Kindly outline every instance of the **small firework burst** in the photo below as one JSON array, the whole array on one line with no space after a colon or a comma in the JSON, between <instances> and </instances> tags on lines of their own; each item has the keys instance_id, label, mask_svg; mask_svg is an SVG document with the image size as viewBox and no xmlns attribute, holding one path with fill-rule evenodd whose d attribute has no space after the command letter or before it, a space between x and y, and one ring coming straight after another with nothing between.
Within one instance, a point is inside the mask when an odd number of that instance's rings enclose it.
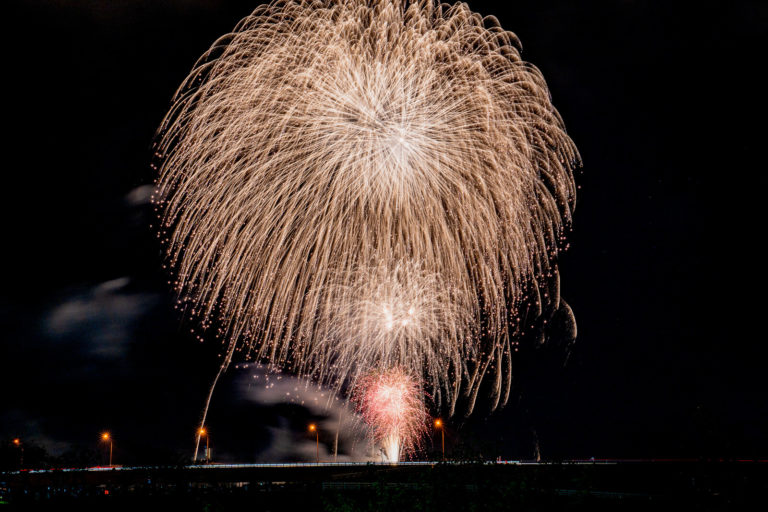
<instances>
[{"instance_id":1,"label":"small firework burst","mask_svg":"<svg viewBox=\"0 0 768 512\"><path fill-rule=\"evenodd\" d=\"M418 381L401 368L393 368L382 371L374 371L359 380L353 397L366 423L372 428L374 437L380 444L386 460L390 462L398 462L402 456L414 454L426 432L427 424L427 416L423 391Z\"/></svg>"}]
</instances>

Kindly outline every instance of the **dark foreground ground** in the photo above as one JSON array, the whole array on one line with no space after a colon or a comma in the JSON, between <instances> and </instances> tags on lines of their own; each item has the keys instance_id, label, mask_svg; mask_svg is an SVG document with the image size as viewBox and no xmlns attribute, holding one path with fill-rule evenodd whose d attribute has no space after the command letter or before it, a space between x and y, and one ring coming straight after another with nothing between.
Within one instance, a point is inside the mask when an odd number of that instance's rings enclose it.
<instances>
[{"instance_id":1,"label":"dark foreground ground","mask_svg":"<svg viewBox=\"0 0 768 512\"><path fill-rule=\"evenodd\" d=\"M487 463L399 465L324 465L206 466L170 468L132 468L0 473L0 510L91 510L268 511L404 511L408 510L461 511L486 510L500 511L571 510L739 510L764 501L768 482L768 464L764 462L645 461L639 462L516 464Z\"/></svg>"}]
</instances>

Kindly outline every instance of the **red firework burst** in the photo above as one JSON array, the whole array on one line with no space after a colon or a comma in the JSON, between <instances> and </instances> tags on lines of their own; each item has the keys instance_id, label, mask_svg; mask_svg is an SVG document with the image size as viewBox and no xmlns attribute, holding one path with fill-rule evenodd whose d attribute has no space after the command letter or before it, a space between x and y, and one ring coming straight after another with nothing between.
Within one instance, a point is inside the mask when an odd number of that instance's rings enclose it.
<instances>
[{"instance_id":1,"label":"red firework burst","mask_svg":"<svg viewBox=\"0 0 768 512\"><path fill-rule=\"evenodd\" d=\"M357 385L354 399L365 421L372 427L375 438L381 444L387 460L395 463L404 455L412 455L418 447L427 430L427 415L422 388L416 379L399 367L386 370L373 372L362 378Z\"/></svg>"}]
</instances>

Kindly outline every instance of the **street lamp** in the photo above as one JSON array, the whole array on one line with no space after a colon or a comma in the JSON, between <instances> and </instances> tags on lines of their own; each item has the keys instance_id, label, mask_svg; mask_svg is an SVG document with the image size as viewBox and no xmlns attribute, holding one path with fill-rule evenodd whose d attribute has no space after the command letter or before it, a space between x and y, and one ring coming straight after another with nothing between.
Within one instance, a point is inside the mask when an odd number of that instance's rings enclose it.
<instances>
[{"instance_id":1,"label":"street lamp","mask_svg":"<svg viewBox=\"0 0 768 512\"><path fill-rule=\"evenodd\" d=\"M309 430L310 432L314 432L316 435L316 461L319 465L319 432L316 425L314 423L309 425Z\"/></svg>"},{"instance_id":2,"label":"street lamp","mask_svg":"<svg viewBox=\"0 0 768 512\"><path fill-rule=\"evenodd\" d=\"M113 446L113 441L111 437L109 432L104 432L101 436L102 440L106 442L107 440L109 443L109 465L111 468L112 464Z\"/></svg>"},{"instance_id":3,"label":"street lamp","mask_svg":"<svg viewBox=\"0 0 768 512\"><path fill-rule=\"evenodd\" d=\"M206 463L210 463L210 455L209 440L209 436L206 428L202 427L198 430L198 435L201 437L205 436L206 444Z\"/></svg>"},{"instance_id":4,"label":"street lamp","mask_svg":"<svg viewBox=\"0 0 768 512\"><path fill-rule=\"evenodd\" d=\"M444 428L442 420L438 418L438 419L435 420L434 424L436 428L440 430L441 434L442 461L445 461L445 455L444 434Z\"/></svg>"},{"instance_id":5,"label":"street lamp","mask_svg":"<svg viewBox=\"0 0 768 512\"><path fill-rule=\"evenodd\" d=\"M20 451L20 455L19 468L22 469L23 467L24 447L20 439L18 438L14 438L13 440L13 444L17 447L18 447Z\"/></svg>"}]
</instances>

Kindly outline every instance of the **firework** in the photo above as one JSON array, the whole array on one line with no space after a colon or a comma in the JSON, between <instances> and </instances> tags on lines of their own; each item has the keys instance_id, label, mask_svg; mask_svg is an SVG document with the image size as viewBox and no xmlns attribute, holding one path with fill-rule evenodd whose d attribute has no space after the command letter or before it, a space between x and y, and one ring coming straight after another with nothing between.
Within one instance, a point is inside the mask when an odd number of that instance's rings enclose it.
<instances>
[{"instance_id":1,"label":"firework","mask_svg":"<svg viewBox=\"0 0 768 512\"><path fill-rule=\"evenodd\" d=\"M512 348L519 324L514 320L528 290L542 290L555 273L554 260L576 198L572 172L579 159L537 68L521 60L516 36L461 4L450 6L431 0L410 3L399 0L313 0L262 5L204 54L176 94L172 108L160 128L156 151L160 171L156 200L162 213L161 237L166 243L182 302L227 342L225 366L237 352L342 387L374 368L404 367L410 375L424 376L437 402L453 407L462 391L468 398L469 411L485 378L497 404L506 400L510 385Z\"/></svg>"},{"instance_id":2,"label":"firework","mask_svg":"<svg viewBox=\"0 0 768 512\"><path fill-rule=\"evenodd\" d=\"M369 373L372 368L409 368L426 378L430 393L439 399L442 392L439 383L461 381L464 364L462 358L473 351L473 335L465 329L472 323L468 313L472 309L463 296L436 274L427 272L419 265L409 262L396 262L391 264L364 268L336 280L328 287L331 322L323 323L316 333L318 341L311 345L312 352L302 359L304 366L298 369L322 381L340 374L353 384L357 377Z\"/></svg>"},{"instance_id":3,"label":"firework","mask_svg":"<svg viewBox=\"0 0 768 512\"><path fill-rule=\"evenodd\" d=\"M393 368L385 371L374 371L358 380L353 397L364 419L373 430L374 436L380 443L386 461L396 463L405 455L413 454L426 431L427 417L422 390L415 379L401 368Z\"/></svg>"}]
</instances>

